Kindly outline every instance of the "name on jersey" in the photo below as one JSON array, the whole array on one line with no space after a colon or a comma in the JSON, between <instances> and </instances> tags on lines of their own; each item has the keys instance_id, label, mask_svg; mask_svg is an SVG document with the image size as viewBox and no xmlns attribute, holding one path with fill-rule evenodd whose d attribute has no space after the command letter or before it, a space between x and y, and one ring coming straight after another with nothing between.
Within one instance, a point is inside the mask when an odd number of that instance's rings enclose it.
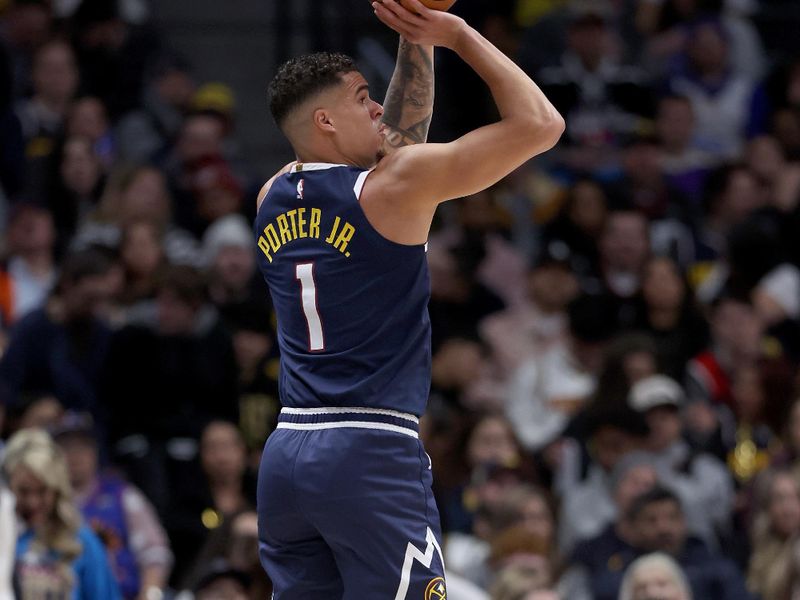
<instances>
[{"instance_id":1,"label":"name on jersey","mask_svg":"<svg viewBox=\"0 0 800 600\"><path fill-rule=\"evenodd\" d=\"M287 244L295 240L307 238L318 239L332 246L347 257L351 256L347 248L355 233L355 227L337 215L330 224L323 229L322 225L324 216L321 209L300 207L280 214L265 227L257 242L260 249L271 263L275 255Z\"/></svg>"}]
</instances>

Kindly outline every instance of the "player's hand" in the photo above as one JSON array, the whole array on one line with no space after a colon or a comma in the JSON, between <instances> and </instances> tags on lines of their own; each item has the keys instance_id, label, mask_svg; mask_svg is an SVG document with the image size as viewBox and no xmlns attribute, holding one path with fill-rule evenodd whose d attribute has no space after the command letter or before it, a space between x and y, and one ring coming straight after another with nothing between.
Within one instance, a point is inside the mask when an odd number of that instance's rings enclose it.
<instances>
[{"instance_id":1,"label":"player's hand","mask_svg":"<svg viewBox=\"0 0 800 600\"><path fill-rule=\"evenodd\" d=\"M417 0L409 0L413 7L415 12L410 11L394 0L373 1L372 5L376 15L382 22L401 35L408 41L415 44L439 46L452 49L456 44L461 33L467 26L464 20L459 17L443 11L429 9Z\"/></svg>"}]
</instances>

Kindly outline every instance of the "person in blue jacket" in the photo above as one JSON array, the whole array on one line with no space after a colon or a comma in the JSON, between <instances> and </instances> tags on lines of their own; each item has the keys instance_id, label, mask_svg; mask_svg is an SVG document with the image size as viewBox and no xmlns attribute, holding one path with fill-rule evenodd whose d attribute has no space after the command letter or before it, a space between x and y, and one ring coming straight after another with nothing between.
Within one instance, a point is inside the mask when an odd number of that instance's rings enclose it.
<instances>
[{"instance_id":1,"label":"person in blue jacket","mask_svg":"<svg viewBox=\"0 0 800 600\"><path fill-rule=\"evenodd\" d=\"M95 535L82 521L78 510L73 501L66 464L61 451L44 431L29 429L18 432L9 440L2 469L16 498L16 509L21 525L16 547L15 584L20 598L46 598L54 600L119 600L121 595L108 563L104 547Z\"/></svg>"}]
</instances>

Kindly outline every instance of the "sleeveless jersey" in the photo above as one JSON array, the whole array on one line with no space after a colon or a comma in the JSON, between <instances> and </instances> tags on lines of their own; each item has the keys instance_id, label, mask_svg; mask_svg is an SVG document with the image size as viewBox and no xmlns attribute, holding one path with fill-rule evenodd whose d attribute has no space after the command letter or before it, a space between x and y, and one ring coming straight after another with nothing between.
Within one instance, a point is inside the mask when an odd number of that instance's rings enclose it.
<instances>
[{"instance_id":1,"label":"sleeveless jersey","mask_svg":"<svg viewBox=\"0 0 800 600\"><path fill-rule=\"evenodd\" d=\"M259 266L269 287L278 320L278 341L281 353L280 396L282 405L289 408L356 407L387 409L420 415L424 412L430 388L430 324L427 307L430 294L430 282L424 245L402 245L386 239L371 226L360 206L359 194L369 172L356 167L318 163L305 163L276 179L258 211L255 224Z\"/></svg>"}]
</instances>

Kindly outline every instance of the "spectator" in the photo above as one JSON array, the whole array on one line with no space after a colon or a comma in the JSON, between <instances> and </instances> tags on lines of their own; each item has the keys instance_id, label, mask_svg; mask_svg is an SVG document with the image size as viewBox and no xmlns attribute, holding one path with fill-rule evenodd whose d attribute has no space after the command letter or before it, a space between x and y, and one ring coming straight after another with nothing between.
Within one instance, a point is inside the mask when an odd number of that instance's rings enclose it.
<instances>
[{"instance_id":1,"label":"spectator","mask_svg":"<svg viewBox=\"0 0 800 600\"><path fill-rule=\"evenodd\" d=\"M653 457L641 452L630 452L618 462L611 474L609 485L609 494L613 501L613 512L607 525L593 537L580 541L569 555L568 568L562 580L568 591L567 596L571 599L580 600L586 598L614 598L619 574L636 556L628 512L633 501L639 496L653 489L658 484L658 477Z\"/></svg>"},{"instance_id":2,"label":"spectator","mask_svg":"<svg viewBox=\"0 0 800 600\"><path fill-rule=\"evenodd\" d=\"M467 339L457 336L451 336L439 347L432 358L432 395L467 409L479 412L491 412L503 410L505 387L493 357L485 346L479 340Z\"/></svg>"},{"instance_id":3,"label":"spectator","mask_svg":"<svg viewBox=\"0 0 800 600\"><path fill-rule=\"evenodd\" d=\"M529 450L540 450L555 440L566 426L570 416L578 413L595 388L597 375L601 366L605 347L615 328L616 317L614 304L606 298L581 296L571 302L568 309L569 319L569 335L565 343L554 348L540 358L524 362L512 377L508 392L507 413L522 444Z\"/></svg>"},{"instance_id":4,"label":"spectator","mask_svg":"<svg viewBox=\"0 0 800 600\"><path fill-rule=\"evenodd\" d=\"M559 596L548 587L548 581L541 571L529 566L519 565L513 565L501 571L492 587L491 600L557 600Z\"/></svg>"},{"instance_id":5,"label":"spectator","mask_svg":"<svg viewBox=\"0 0 800 600\"><path fill-rule=\"evenodd\" d=\"M139 490L109 472L101 472L99 465L99 450L91 417L86 414L68 413L53 430L54 439L64 454L76 502L86 522L105 543L109 561L123 597L132 600L161 592L166 586L173 559L166 535L151 505Z\"/></svg>"},{"instance_id":6,"label":"spectator","mask_svg":"<svg viewBox=\"0 0 800 600\"><path fill-rule=\"evenodd\" d=\"M776 138L768 135L762 135L752 139L747 146L746 160L749 167L761 180L768 188L768 205L776 208L783 213L790 213L795 209L800 198L800 164L795 160L790 160Z\"/></svg>"},{"instance_id":7,"label":"spectator","mask_svg":"<svg viewBox=\"0 0 800 600\"><path fill-rule=\"evenodd\" d=\"M688 361L707 347L709 334L708 325L695 306L691 289L676 263L670 258L659 256L653 256L645 264L643 272L641 298L634 323L635 328L646 332L653 337L657 349L658 363L665 373L671 377L680 381L685 378L685 366Z\"/></svg>"},{"instance_id":8,"label":"spectator","mask_svg":"<svg viewBox=\"0 0 800 600\"><path fill-rule=\"evenodd\" d=\"M180 581L186 576L210 530L215 529L238 512L254 507L255 489L254 480L247 470L246 448L240 433L234 424L222 421L211 421L202 432L199 455L201 475L190 487L177 488L172 495L172 501L165 518L177 559L173 581Z\"/></svg>"},{"instance_id":9,"label":"spectator","mask_svg":"<svg viewBox=\"0 0 800 600\"><path fill-rule=\"evenodd\" d=\"M698 224L702 216L702 198L705 181L712 169L718 165L718 160L710 153L697 146L697 117L691 102L686 96L668 95L659 100L655 126L661 150L661 166L669 184L688 200L688 216L691 223Z\"/></svg>"},{"instance_id":10,"label":"spectator","mask_svg":"<svg viewBox=\"0 0 800 600\"><path fill-rule=\"evenodd\" d=\"M82 523L80 515L73 503L68 473L63 455L47 434L38 430L25 430L17 433L10 440L6 452L3 468L16 499L16 509L23 528L17 540L15 577L22 597L68 597L82 600L117 599L121 597L107 560L103 546L93 532Z\"/></svg>"},{"instance_id":11,"label":"spectator","mask_svg":"<svg viewBox=\"0 0 800 600\"><path fill-rule=\"evenodd\" d=\"M224 314L226 307L241 303L262 301L267 292L262 280L256 273L256 264L251 229L243 216L236 214L230 214L215 221L206 231L203 238L203 250L210 274L209 293L211 300Z\"/></svg>"},{"instance_id":12,"label":"spectator","mask_svg":"<svg viewBox=\"0 0 800 600\"><path fill-rule=\"evenodd\" d=\"M695 22L689 29L685 52L680 69L669 81L670 92L688 97L698 118L697 134L699 143L703 149L722 159L734 159L741 155L746 137L763 132L765 125L766 98L762 89L750 78L735 72L730 67L731 52L730 37L719 20L705 19Z\"/></svg>"},{"instance_id":13,"label":"spectator","mask_svg":"<svg viewBox=\"0 0 800 600\"><path fill-rule=\"evenodd\" d=\"M706 183L705 194L705 219L699 232L696 258L697 262L711 262L728 255L728 237L736 226L744 222L750 215L763 206L764 198L754 173L744 165L736 164L729 164L720 167L711 173ZM714 272L706 276L716 287L707 292L702 289L698 290L698 299L706 303L710 302L719 290L720 282L713 279ZM727 272L724 272L716 277L723 280ZM702 283L702 278L694 284Z\"/></svg>"},{"instance_id":14,"label":"spectator","mask_svg":"<svg viewBox=\"0 0 800 600\"><path fill-rule=\"evenodd\" d=\"M104 365L111 333L101 317L102 311L111 293L108 277L112 264L105 256L94 250L69 255L63 263L56 287L46 306L31 313L17 324L12 334L8 348L0 361L0 378L9 386L11 397L17 401L24 392L52 392L68 409L89 410L102 424L104 416L97 400L97 388Z\"/></svg>"},{"instance_id":15,"label":"spectator","mask_svg":"<svg viewBox=\"0 0 800 600\"><path fill-rule=\"evenodd\" d=\"M676 495L662 488L656 488L636 499L630 509L633 537L638 547L645 552L664 552L676 560L686 574L694 597L712 600L751 600L752 596L747 592L743 578L735 565L724 557L709 550L707 546L697 539L689 536L682 507Z\"/></svg>"},{"instance_id":16,"label":"spectator","mask_svg":"<svg viewBox=\"0 0 800 600\"><path fill-rule=\"evenodd\" d=\"M123 167L112 172L100 203L76 234L72 246L79 248L96 245L118 250L123 229L134 222L148 221L162 233L165 258L172 264L199 266L203 263L196 239L189 233L176 227L172 218L172 201L167 188L164 174L153 166Z\"/></svg>"},{"instance_id":17,"label":"spectator","mask_svg":"<svg viewBox=\"0 0 800 600\"><path fill-rule=\"evenodd\" d=\"M200 165L205 161L213 168L208 171L213 178L212 185L217 181L232 182L232 176L223 158L224 154L225 123L216 116L207 114L190 114L185 119L171 149L164 159L163 171L167 176L170 192L175 201L174 207L176 225L191 232L196 235L200 234L206 225L199 216L193 189L193 184ZM218 178L218 174L225 176L225 180ZM198 180L197 184L206 183Z\"/></svg>"},{"instance_id":18,"label":"spectator","mask_svg":"<svg viewBox=\"0 0 800 600\"><path fill-rule=\"evenodd\" d=\"M609 185L609 194L619 207L632 209L641 213L650 220L673 222L672 226L676 228L675 219L684 219L687 215L687 201L677 189L672 187L663 169L661 152L657 138L651 135L640 134L625 141L621 156L622 172L620 178Z\"/></svg>"},{"instance_id":19,"label":"spectator","mask_svg":"<svg viewBox=\"0 0 800 600\"><path fill-rule=\"evenodd\" d=\"M598 385L590 401L590 406L597 406L607 408L617 408L627 406L627 400L630 389L636 382L657 373L659 368L659 360L656 346L652 338L646 334L634 333L625 333L612 340L607 349L604 360L603 366L598 378Z\"/></svg>"},{"instance_id":20,"label":"spectator","mask_svg":"<svg viewBox=\"0 0 800 600\"><path fill-rule=\"evenodd\" d=\"M650 431L647 441L647 449L653 453L663 484L677 493L682 500L689 527L694 534L702 538L706 544L715 547L718 542L717 536L727 534L731 525L730 521L734 494L732 478L723 464L710 455L694 452L682 436L682 423L680 411L685 399L685 392L674 380L662 375L654 375L638 382L631 388L629 399L630 407L644 416Z\"/></svg>"},{"instance_id":21,"label":"spectator","mask_svg":"<svg viewBox=\"0 0 800 600\"><path fill-rule=\"evenodd\" d=\"M654 553L640 558L630 565L623 580L619 600L648 600L652 598L658 598L662 600L692 600L692 595L685 576L677 563L666 554Z\"/></svg>"},{"instance_id":22,"label":"spectator","mask_svg":"<svg viewBox=\"0 0 800 600\"><path fill-rule=\"evenodd\" d=\"M572 271L582 280L599 269L599 256L598 249L599 239L604 229L609 207L609 202L605 189L595 180L588 178L579 178L568 189L564 201L556 217L544 227L542 248L545 253L568 262Z\"/></svg>"},{"instance_id":23,"label":"spectator","mask_svg":"<svg viewBox=\"0 0 800 600\"><path fill-rule=\"evenodd\" d=\"M505 306L503 300L477 279L476 270L485 256L485 250L482 245L469 243L452 247L446 244L435 244L430 247L428 257L431 281L431 296L429 308L432 330L432 348L435 353L446 338L458 337L471 339L477 337L477 323L490 314L502 310Z\"/></svg>"},{"instance_id":24,"label":"spectator","mask_svg":"<svg viewBox=\"0 0 800 600\"><path fill-rule=\"evenodd\" d=\"M32 64L37 50L52 39L54 27L52 7L47 4L39 2L15 2L8 7L4 14L4 43L8 44L9 64L14 85L9 87L9 93L13 92L14 97L19 98L30 92L32 86L31 75Z\"/></svg>"},{"instance_id":25,"label":"spectator","mask_svg":"<svg viewBox=\"0 0 800 600\"><path fill-rule=\"evenodd\" d=\"M790 321L798 321L800 317L800 288L800 270L794 265L788 262L784 262L773 268L760 279L751 294L753 305L766 328L775 328L785 324Z\"/></svg>"},{"instance_id":26,"label":"spectator","mask_svg":"<svg viewBox=\"0 0 800 600\"><path fill-rule=\"evenodd\" d=\"M524 275L525 261L519 250L513 246L509 240L512 235L513 218L504 200L505 190L496 186L470 196L465 202L454 205L454 226L437 233L430 239L433 245L442 245L469 261L476 281L498 297L508 306L513 306L523 301L519 280Z\"/></svg>"},{"instance_id":27,"label":"spectator","mask_svg":"<svg viewBox=\"0 0 800 600\"><path fill-rule=\"evenodd\" d=\"M636 25L640 32L648 36L647 52L650 58L658 62L672 58L685 47L692 25L699 20L710 15L718 15L726 33L731 38L731 67L736 73L754 78L762 77L766 62L763 46L759 38L759 34L754 25L748 18L757 8L757 4L746 0L667 0L663 2L652 2L648 0L638 0L637 4Z\"/></svg>"},{"instance_id":28,"label":"spectator","mask_svg":"<svg viewBox=\"0 0 800 600\"><path fill-rule=\"evenodd\" d=\"M64 408L57 398L48 394L26 394L18 404L12 407L8 414L8 421L7 432L12 433L24 429L40 429L48 431L60 422L64 413Z\"/></svg>"},{"instance_id":29,"label":"spectator","mask_svg":"<svg viewBox=\"0 0 800 600\"><path fill-rule=\"evenodd\" d=\"M480 324L481 336L489 346L502 373L511 374L526 361L540 356L563 341L567 329L566 308L578 293L577 280L566 262L550 257L543 257L527 274L527 296L524 303L487 316Z\"/></svg>"},{"instance_id":30,"label":"spectator","mask_svg":"<svg viewBox=\"0 0 800 600\"><path fill-rule=\"evenodd\" d=\"M648 221L643 214L634 210L619 210L609 214L599 241L600 259L599 270L597 274L599 281L584 282L584 290L588 285L597 286L593 293L607 293L619 303L620 318L623 324L629 324L633 316L633 300L640 289L643 268L650 255L650 237Z\"/></svg>"},{"instance_id":31,"label":"spectator","mask_svg":"<svg viewBox=\"0 0 800 600\"><path fill-rule=\"evenodd\" d=\"M253 600L268 598L271 592L271 585L258 559L257 515L254 510L244 509L225 519L219 527L211 531L199 555L186 584L180 587L192 590L220 560L226 561L231 567L247 574L250 578L248 589L248 599Z\"/></svg>"},{"instance_id":32,"label":"spectator","mask_svg":"<svg viewBox=\"0 0 800 600\"><path fill-rule=\"evenodd\" d=\"M544 91L568 122L566 137L571 146L566 163L573 171L607 175L617 167L616 154L621 138L635 131L643 118L652 116L653 100L645 72L632 65L622 65L613 51L612 30L609 21L611 9L608 3L593 0L589 2L571 2L572 19L567 34L568 49L562 56L560 65L543 69L537 77Z\"/></svg>"},{"instance_id":33,"label":"spectator","mask_svg":"<svg viewBox=\"0 0 800 600\"><path fill-rule=\"evenodd\" d=\"M111 167L114 161L116 152L114 139L105 105L100 99L90 96L85 96L74 101L70 108L66 125L66 135L72 137L85 137L92 143L92 147L101 164L105 170Z\"/></svg>"},{"instance_id":34,"label":"spectator","mask_svg":"<svg viewBox=\"0 0 800 600\"><path fill-rule=\"evenodd\" d=\"M121 265L124 270L125 282L121 300L122 304L129 307L143 301L151 300L155 298L159 272L166 262L164 253L162 232L153 221L146 220L130 221L122 230L120 244L120 255Z\"/></svg>"},{"instance_id":35,"label":"spectator","mask_svg":"<svg viewBox=\"0 0 800 600\"><path fill-rule=\"evenodd\" d=\"M227 600L248 600L247 592L250 582L248 575L240 570L229 565L223 560L218 560L209 566L208 570L194 588L194 600L217 600L223 598Z\"/></svg>"},{"instance_id":36,"label":"spectator","mask_svg":"<svg viewBox=\"0 0 800 600\"><path fill-rule=\"evenodd\" d=\"M489 539L486 530L481 531L474 520L479 512L492 509L485 506L481 498L483 490L492 490L491 479L495 473L501 476L505 472L513 473L515 477L529 481L535 480L535 470L523 451L514 433L512 426L504 416L496 414L484 414L475 416L465 430L462 443L458 444L461 449L463 463L458 470L462 475L462 480L450 487L437 485L437 493L446 529L452 532L473 532L483 539ZM496 498L492 497L487 502L492 503Z\"/></svg>"},{"instance_id":37,"label":"spectator","mask_svg":"<svg viewBox=\"0 0 800 600\"><path fill-rule=\"evenodd\" d=\"M59 246L65 247L85 218L98 206L105 183L105 177L102 165L94 150L92 142L88 137L73 136L65 139L55 153L56 165L52 187L47 193L48 206L53 214L59 234Z\"/></svg>"},{"instance_id":38,"label":"spectator","mask_svg":"<svg viewBox=\"0 0 800 600\"><path fill-rule=\"evenodd\" d=\"M6 243L7 257L5 266L0 271L0 312L2 323L8 326L33 311L42 307L56 280L55 245L55 230L52 215L45 209L33 204L19 204L14 206L9 219Z\"/></svg>"},{"instance_id":39,"label":"spectator","mask_svg":"<svg viewBox=\"0 0 800 600\"><path fill-rule=\"evenodd\" d=\"M240 416L239 425L251 456L257 465L260 459L264 441L276 426L280 405L278 397L278 383L280 363L271 314L265 309L262 302L237 304L226 309L223 315L225 323L231 334L238 370L239 396L238 406Z\"/></svg>"},{"instance_id":40,"label":"spectator","mask_svg":"<svg viewBox=\"0 0 800 600\"><path fill-rule=\"evenodd\" d=\"M111 416L111 441L115 443L118 460L123 464L132 480L151 500L162 514L169 502L169 492L180 488L176 482L192 474L187 465L195 458L200 434L208 420L219 418L237 420L237 385L235 356L230 338L207 300L205 281L199 272L186 266L166 268L159 283L155 302L144 307L138 320L116 332L112 340L100 392Z\"/></svg>"},{"instance_id":41,"label":"spectator","mask_svg":"<svg viewBox=\"0 0 800 600\"><path fill-rule=\"evenodd\" d=\"M17 537L14 509L15 504L13 495L6 486L4 478L0 478L0 600L14 600L14 594L11 586L14 567L15 546Z\"/></svg>"},{"instance_id":42,"label":"spectator","mask_svg":"<svg viewBox=\"0 0 800 600\"><path fill-rule=\"evenodd\" d=\"M513 484L501 489L488 482L481 482L476 479L472 487L466 490L466 494L477 504L473 525L473 533L468 535L452 531L447 538L444 550L449 569L484 588L491 579L491 574L488 568L493 555L499 560L497 540L511 531L533 541L542 560L548 563L548 568L555 571L555 524L551 506L543 491L528 484Z\"/></svg>"},{"instance_id":43,"label":"spectator","mask_svg":"<svg viewBox=\"0 0 800 600\"><path fill-rule=\"evenodd\" d=\"M17 110L26 144L26 155L29 160L47 156L54 150L55 142L62 132L70 104L77 90L79 81L79 72L75 56L69 44L61 40L53 40L38 48L33 59L32 74L33 93L31 98L21 103Z\"/></svg>"},{"instance_id":44,"label":"spectator","mask_svg":"<svg viewBox=\"0 0 800 600\"><path fill-rule=\"evenodd\" d=\"M687 391L690 399L703 402L712 408L721 405L731 406L731 376L739 369L750 364L758 358L761 352L762 325L750 303L731 297L722 297L716 301L712 307L710 319L711 333L711 346L693 358L688 364L687 369L688 380Z\"/></svg>"},{"instance_id":45,"label":"spectator","mask_svg":"<svg viewBox=\"0 0 800 600\"><path fill-rule=\"evenodd\" d=\"M783 600L790 596L791 572L793 563L796 559L797 540L800 533L800 486L790 472L783 470L777 470L772 472L767 472L763 481L759 482L761 494L756 503L756 511L751 530L751 534L753 547L747 577L749 590L764 600Z\"/></svg>"},{"instance_id":46,"label":"spectator","mask_svg":"<svg viewBox=\"0 0 800 600\"><path fill-rule=\"evenodd\" d=\"M153 30L146 27L133 27L123 19L117 3L103 0L83 0L69 20L75 47L82 70L82 84L86 92L101 99L108 108L112 118L116 118L135 106L141 96L145 68L150 58L159 50L159 41Z\"/></svg>"},{"instance_id":47,"label":"spectator","mask_svg":"<svg viewBox=\"0 0 800 600\"><path fill-rule=\"evenodd\" d=\"M190 165L188 175L192 206L190 210L192 222L188 224L187 229L198 236L202 235L212 223L226 216L234 215L243 209L244 190L234 174L229 163L219 155L202 156Z\"/></svg>"},{"instance_id":48,"label":"spectator","mask_svg":"<svg viewBox=\"0 0 800 600\"><path fill-rule=\"evenodd\" d=\"M594 405L582 415L578 432L585 443L589 458L587 466L581 465L580 449L575 441L567 445L560 462L558 477L554 485L562 500L559 522L559 549L566 555L580 541L592 538L601 533L614 518L616 511L611 484L614 471L625 459L626 455L641 448L647 430L646 425L638 414L625 407L610 408Z\"/></svg>"},{"instance_id":49,"label":"spectator","mask_svg":"<svg viewBox=\"0 0 800 600\"><path fill-rule=\"evenodd\" d=\"M793 389L792 380L795 373L783 359L763 359L755 364L743 367L737 371L733 378L732 390L733 402L733 419L735 426L723 427L720 432L720 440L727 453L727 460L729 468L740 484L745 485L755 477L763 469L768 466L770 448L777 448L777 440L773 430L780 430L787 411L783 408L786 398L791 396Z\"/></svg>"},{"instance_id":50,"label":"spectator","mask_svg":"<svg viewBox=\"0 0 800 600\"><path fill-rule=\"evenodd\" d=\"M116 133L120 158L129 162L142 164L154 159L161 153L165 152L169 143L178 133L184 116L188 109L195 87L188 64L181 58L175 55L166 54L155 59L151 67L151 72L141 100L141 106L125 114L117 124Z\"/></svg>"}]
</instances>

